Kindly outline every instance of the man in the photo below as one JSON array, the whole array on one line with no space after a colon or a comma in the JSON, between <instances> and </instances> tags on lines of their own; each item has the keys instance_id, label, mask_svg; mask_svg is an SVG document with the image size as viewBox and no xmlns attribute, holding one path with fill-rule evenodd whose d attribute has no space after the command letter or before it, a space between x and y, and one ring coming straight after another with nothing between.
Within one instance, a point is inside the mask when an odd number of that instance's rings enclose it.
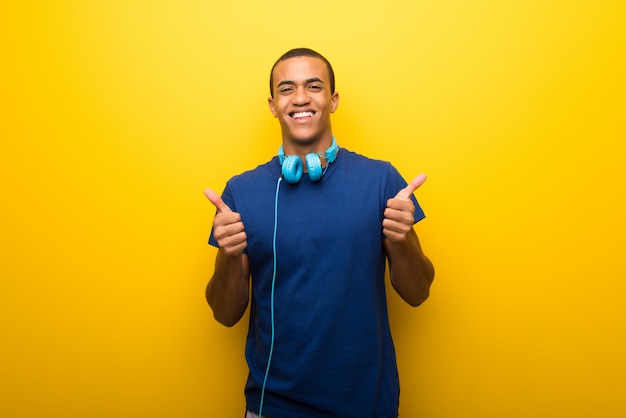
<instances>
[{"instance_id":1,"label":"man","mask_svg":"<svg viewBox=\"0 0 626 418\"><path fill-rule=\"evenodd\" d=\"M333 417L398 417L399 383L394 349L389 327L384 282L386 260L389 265L392 286L411 306L418 306L427 298L434 275L433 265L422 251L412 224L425 217L412 193L426 180L421 174L408 185L391 164L370 159L338 147L331 130L331 115L337 108L339 99L330 62L315 51L302 48L288 51L277 61L271 71L269 108L281 125L282 145L276 157L255 169L234 177L228 182L221 197L208 188L204 193L217 209L209 242L219 248L214 273L207 286L206 297L216 319L227 327L237 323L247 308L251 293L251 312L246 348L249 376L245 389L248 417L295 418Z\"/></svg>"}]
</instances>

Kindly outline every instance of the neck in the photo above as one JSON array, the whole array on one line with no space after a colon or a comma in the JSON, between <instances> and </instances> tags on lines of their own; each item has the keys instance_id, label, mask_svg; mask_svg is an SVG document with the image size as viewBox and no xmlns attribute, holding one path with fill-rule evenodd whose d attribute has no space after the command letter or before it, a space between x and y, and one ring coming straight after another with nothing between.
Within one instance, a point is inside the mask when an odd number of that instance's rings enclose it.
<instances>
[{"instance_id":1,"label":"neck","mask_svg":"<svg viewBox=\"0 0 626 418\"><path fill-rule=\"evenodd\" d=\"M326 151L332 145L333 139L332 133L320 137L301 140L302 139L296 140L283 137L283 147L285 155L296 155L304 159L307 154L314 153L323 155Z\"/></svg>"},{"instance_id":2,"label":"neck","mask_svg":"<svg viewBox=\"0 0 626 418\"><path fill-rule=\"evenodd\" d=\"M301 152L286 152L282 144L278 150L278 155L281 165L286 157L299 157L303 164L304 171L307 171L306 155L311 154L315 154L319 157L319 161L323 169L324 168L335 160L338 152L339 148L334 137L331 136L331 140L329 146L319 151L316 148L312 150L298 150Z\"/></svg>"}]
</instances>

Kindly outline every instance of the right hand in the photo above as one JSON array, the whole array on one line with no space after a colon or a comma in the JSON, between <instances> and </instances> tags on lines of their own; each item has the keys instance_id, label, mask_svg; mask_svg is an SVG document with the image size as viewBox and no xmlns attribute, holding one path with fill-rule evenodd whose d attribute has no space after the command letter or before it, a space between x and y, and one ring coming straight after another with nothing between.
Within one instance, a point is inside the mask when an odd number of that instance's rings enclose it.
<instances>
[{"instance_id":1,"label":"right hand","mask_svg":"<svg viewBox=\"0 0 626 418\"><path fill-rule=\"evenodd\" d=\"M226 255L235 256L240 255L247 246L247 236L244 229L244 225L241 220L241 216L238 212L233 212L224 202L219 195L212 190L207 188L204 192L206 196L216 208L217 212L213 221L213 235L220 247Z\"/></svg>"}]
</instances>

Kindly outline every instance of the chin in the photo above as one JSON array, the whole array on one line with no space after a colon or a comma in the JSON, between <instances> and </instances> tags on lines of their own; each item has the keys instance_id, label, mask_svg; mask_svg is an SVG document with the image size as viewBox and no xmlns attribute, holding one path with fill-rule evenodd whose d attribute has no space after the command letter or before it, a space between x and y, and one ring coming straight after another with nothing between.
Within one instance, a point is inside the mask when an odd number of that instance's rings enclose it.
<instances>
[{"instance_id":1,"label":"chin","mask_svg":"<svg viewBox=\"0 0 626 418\"><path fill-rule=\"evenodd\" d=\"M320 136L318 135L289 135L288 138L289 141L302 145L309 145L314 143L318 140Z\"/></svg>"}]
</instances>

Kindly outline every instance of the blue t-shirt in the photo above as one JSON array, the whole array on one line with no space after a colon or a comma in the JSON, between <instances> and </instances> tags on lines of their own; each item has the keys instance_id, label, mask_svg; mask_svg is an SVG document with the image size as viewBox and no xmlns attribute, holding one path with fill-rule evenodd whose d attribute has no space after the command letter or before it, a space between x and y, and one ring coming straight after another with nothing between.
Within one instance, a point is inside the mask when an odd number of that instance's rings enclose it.
<instances>
[{"instance_id":1,"label":"blue t-shirt","mask_svg":"<svg viewBox=\"0 0 626 418\"><path fill-rule=\"evenodd\" d=\"M399 386L395 352L389 326L385 290L385 257L383 247L382 220L386 202L408 184L391 164L362 156L341 148L336 159L328 168L321 180L313 183L305 172L299 183L278 182L282 169L277 157L255 169L234 177L227 183L222 198L232 210L240 213L247 236L252 286L250 322L246 346L246 357L250 371L245 390L248 410L258 412L262 386L269 357L272 331L271 322L271 299L275 254L277 263L274 291L274 347L264 396L263 415L275 418L364 417L393 418L398 414ZM416 208L415 221L422 219L424 215L416 200L411 197ZM211 233L210 244L218 246ZM275 226L276 245L274 252L273 239Z\"/></svg>"}]
</instances>

